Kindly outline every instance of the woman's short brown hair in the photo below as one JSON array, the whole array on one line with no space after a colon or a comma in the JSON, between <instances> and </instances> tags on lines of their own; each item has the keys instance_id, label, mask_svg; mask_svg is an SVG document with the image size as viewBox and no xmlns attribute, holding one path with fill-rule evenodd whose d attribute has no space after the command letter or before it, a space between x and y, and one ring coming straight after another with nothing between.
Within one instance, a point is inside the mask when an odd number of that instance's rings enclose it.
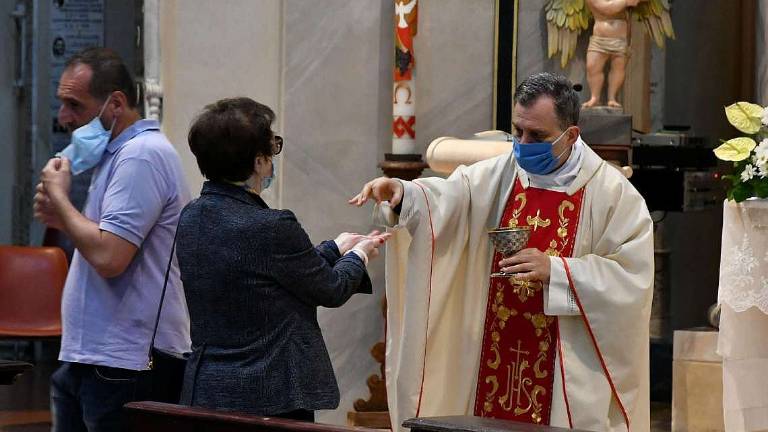
<instances>
[{"instance_id":1,"label":"woman's short brown hair","mask_svg":"<svg viewBox=\"0 0 768 432\"><path fill-rule=\"evenodd\" d=\"M253 174L256 156L272 156L272 143L273 133L270 129L276 115L269 107L246 97L221 99L206 106L193 122L188 135L188 143L202 174L211 181L245 181Z\"/></svg>"}]
</instances>

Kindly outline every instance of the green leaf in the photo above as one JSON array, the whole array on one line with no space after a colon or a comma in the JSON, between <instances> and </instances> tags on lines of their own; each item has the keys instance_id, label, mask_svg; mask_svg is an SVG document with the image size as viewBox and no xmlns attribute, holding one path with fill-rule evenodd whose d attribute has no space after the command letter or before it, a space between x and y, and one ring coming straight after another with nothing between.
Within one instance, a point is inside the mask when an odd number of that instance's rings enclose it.
<instances>
[{"instance_id":1,"label":"green leaf","mask_svg":"<svg viewBox=\"0 0 768 432\"><path fill-rule=\"evenodd\" d=\"M747 159L750 155L751 151L756 147L757 143L752 138L744 137L739 137L726 141L721 145L713 150L718 159L737 162Z\"/></svg>"},{"instance_id":2,"label":"green leaf","mask_svg":"<svg viewBox=\"0 0 768 432\"><path fill-rule=\"evenodd\" d=\"M731 192L733 197L733 201L740 202L744 201L752 196L752 192L750 187L744 183L740 183L740 184L733 188Z\"/></svg>"},{"instance_id":3,"label":"green leaf","mask_svg":"<svg viewBox=\"0 0 768 432\"><path fill-rule=\"evenodd\" d=\"M754 191L756 196L760 198L768 198L768 182L764 179L753 180L753 185Z\"/></svg>"},{"instance_id":4,"label":"green leaf","mask_svg":"<svg viewBox=\"0 0 768 432\"><path fill-rule=\"evenodd\" d=\"M730 182L732 188L733 187L737 185L737 184L741 182L740 176L738 175L725 175L721 178Z\"/></svg>"},{"instance_id":5,"label":"green leaf","mask_svg":"<svg viewBox=\"0 0 768 432\"><path fill-rule=\"evenodd\" d=\"M737 102L725 108L725 112L729 122L740 131L747 134L755 134L760 130L761 124L761 118L763 110L762 106L756 104L745 102Z\"/></svg>"}]
</instances>

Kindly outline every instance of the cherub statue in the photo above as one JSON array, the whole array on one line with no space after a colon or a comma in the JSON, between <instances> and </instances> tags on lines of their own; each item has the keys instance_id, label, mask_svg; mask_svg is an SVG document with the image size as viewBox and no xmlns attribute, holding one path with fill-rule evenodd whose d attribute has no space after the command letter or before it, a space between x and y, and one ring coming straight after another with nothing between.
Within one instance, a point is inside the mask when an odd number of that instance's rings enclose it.
<instances>
[{"instance_id":1,"label":"cherub statue","mask_svg":"<svg viewBox=\"0 0 768 432\"><path fill-rule=\"evenodd\" d=\"M546 17L548 25L548 54L550 58L560 52L561 56L561 67L565 67L574 54L579 35L588 27L590 18L594 17L593 32L589 42L586 59L587 77L591 95L590 99L582 107L593 107L599 104L605 80L604 71L606 64L609 64L607 96L607 106L614 108L621 108L621 104L617 101L617 95L624 82L629 51L632 17L645 25L646 30L653 38L659 47L663 49L666 36L674 40L674 32L669 13L670 6L667 0L549 0L545 6Z\"/></svg>"}]
</instances>

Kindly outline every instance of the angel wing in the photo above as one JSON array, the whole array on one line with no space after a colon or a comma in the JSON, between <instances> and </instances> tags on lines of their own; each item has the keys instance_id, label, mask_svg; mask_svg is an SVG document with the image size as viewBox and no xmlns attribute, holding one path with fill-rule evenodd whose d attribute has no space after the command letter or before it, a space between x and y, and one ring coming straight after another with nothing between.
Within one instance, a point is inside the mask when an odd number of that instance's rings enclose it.
<instances>
[{"instance_id":1,"label":"angel wing","mask_svg":"<svg viewBox=\"0 0 768 432\"><path fill-rule=\"evenodd\" d=\"M545 9L548 37L548 57L551 58L559 52L561 68L565 68L569 60L573 57L579 36L581 32L587 29L591 18L591 14L588 7L585 4L585 0L548 0Z\"/></svg>"},{"instance_id":2,"label":"angel wing","mask_svg":"<svg viewBox=\"0 0 768 432\"><path fill-rule=\"evenodd\" d=\"M631 9L633 17L644 24L647 32L654 40L659 48L664 48L666 38L675 39L674 31L669 13L670 7L668 0L649 0L642 1L635 7Z\"/></svg>"}]
</instances>

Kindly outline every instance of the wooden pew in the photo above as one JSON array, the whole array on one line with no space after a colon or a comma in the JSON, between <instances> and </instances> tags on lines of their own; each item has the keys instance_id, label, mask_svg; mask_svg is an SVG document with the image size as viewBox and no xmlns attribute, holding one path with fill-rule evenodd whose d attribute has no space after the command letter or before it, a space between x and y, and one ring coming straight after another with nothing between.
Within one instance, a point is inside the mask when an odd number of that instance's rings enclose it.
<instances>
[{"instance_id":1,"label":"wooden pew","mask_svg":"<svg viewBox=\"0 0 768 432\"><path fill-rule=\"evenodd\" d=\"M404 427L411 429L411 432L433 432L452 431L475 432L584 432L586 431L575 429L566 429L557 427L543 426L489 418L466 416L447 416L445 417L435 417L417 418L406 420L403 424Z\"/></svg>"},{"instance_id":2,"label":"wooden pew","mask_svg":"<svg viewBox=\"0 0 768 432\"><path fill-rule=\"evenodd\" d=\"M266 417L155 402L133 402L125 405L131 432L165 432L169 431L202 432L286 431L325 432L369 432L373 429L303 422L292 420ZM414 432L431 432L454 431L477 432L586 432L582 430L541 426L496 419L466 416L449 416L447 417L418 418L406 420L402 425Z\"/></svg>"},{"instance_id":3,"label":"wooden pew","mask_svg":"<svg viewBox=\"0 0 768 432\"><path fill-rule=\"evenodd\" d=\"M363 431L370 432L370 429L313 423L230 412L226 412L194 407L154 402L133 402L125 405L124 409L127 413L130 430L136 432L164 432L173 431L196 432L232 432L255 431L295 431L318 432L340 432Z\"/></svg>"}]
</instances>

